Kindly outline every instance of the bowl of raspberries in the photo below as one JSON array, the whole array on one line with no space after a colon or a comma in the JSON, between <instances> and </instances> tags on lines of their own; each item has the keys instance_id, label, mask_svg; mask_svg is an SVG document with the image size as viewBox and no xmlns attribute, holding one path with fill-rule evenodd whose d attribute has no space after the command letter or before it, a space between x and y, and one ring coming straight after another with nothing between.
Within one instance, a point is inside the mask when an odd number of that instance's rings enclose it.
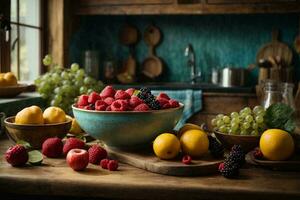
<instances>
[{"instance_id":1,"label":"bowl of raspberries","mask_svg":"<svg viewBox=\"0 0 300 200\"><path fill-rule=\"evenodd\" d=\"M107 86L99 93L93 92L88 95L81 95L72 107L74 116L83 130L91 136L102 141L109 147L122 148L135 148L144 147L152 142L156 136L164 132L171 132L182 116L184 105L175 100L170 98L166 93L161 93L155 97L149 88L142 88L139 90L132 88L125 90L116 90L111 86Z\"/></svg>"}]
</instances>

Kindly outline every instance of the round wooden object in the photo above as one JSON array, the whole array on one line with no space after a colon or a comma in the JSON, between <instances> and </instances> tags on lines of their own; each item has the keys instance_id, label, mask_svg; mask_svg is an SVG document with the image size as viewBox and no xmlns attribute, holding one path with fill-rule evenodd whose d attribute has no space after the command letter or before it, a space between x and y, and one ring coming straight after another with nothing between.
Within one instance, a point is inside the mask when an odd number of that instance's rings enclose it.
<instances>
[{"instance_id":1,"label":"round wooden object","mask_svg":"<svg viewBox=\"0 0 300 200\"><path fill-rule=\"evenodd\" d=\"M161 37L161 33L159 29L155 26L151 25L152 26L147 27L144 33L144 39L147 45L150 46L157 46L159 44Z\"/></svg>"},{"instance_id":2,"label":"round wooden object","mask_svg":"<svg viewBox=\"0 0 300 200\"><path fill-rule=\"evenodd\" d=\"M121 29L121 30L119 35L120 41L122 44L127 45L131 45L135 44L138 40L138 32L137 28L131 25L127 24Z\"/></svg>"},{"instance_id":3,"label":"round wooden object","mask_svg":"<svg viewBox=\"0 0 300 200\"><path fill-rule=\"evenodd\" d=\"M14 97L22 93L23 92L27 91L28 85L26 84L17 84L19 85L12 86L8 86L0 87L0 97L3 98L9 98Z\"/></svg>"}]
</instances>

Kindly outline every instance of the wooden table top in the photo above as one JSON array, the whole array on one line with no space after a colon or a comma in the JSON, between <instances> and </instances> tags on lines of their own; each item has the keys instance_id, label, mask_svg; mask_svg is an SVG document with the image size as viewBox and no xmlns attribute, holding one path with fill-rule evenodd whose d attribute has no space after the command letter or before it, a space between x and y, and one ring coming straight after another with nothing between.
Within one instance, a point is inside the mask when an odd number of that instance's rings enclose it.
<instances>
[{"instance_id":1,"label":"wooden table top","mask_svg":"<svg viewBox=\"0 0 300 200\"><path fill-rule=\"evenodd\" d=\"M86 170L82 172L76 172L69 168L63 158L59 159L44 159L44 166L28 166L19 168L11 167L1 155L0 166L0 189L1 195L8 194L46 195L100 197L105 198L152 199L220 199L252 199L280 199L284 198L295 199L300 199L300 173L294 172L278 172L249 166L241 170L241 176L237 179L232 180L224 178L220 175L200 177L177 177L161 175L152 173L123 164L120 165L119 171L111 172L100 167L90 164ZM6 150L11 144L6 138L0 141L0 152L2 156Z\"/></svg>"}]
</instances>

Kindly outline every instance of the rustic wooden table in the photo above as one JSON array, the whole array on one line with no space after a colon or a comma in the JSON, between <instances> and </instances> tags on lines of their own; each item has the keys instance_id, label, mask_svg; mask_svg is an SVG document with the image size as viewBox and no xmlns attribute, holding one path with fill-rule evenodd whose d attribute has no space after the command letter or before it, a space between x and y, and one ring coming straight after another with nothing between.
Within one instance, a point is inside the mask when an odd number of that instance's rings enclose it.
<instances>
[{"instance_id":1,"label":"rustic wooden table","mask_svg":"<svg viewBox=\"0 0 300 200\"><path fill-rule=\"evenodd\" d=\"M76 172L67 166L64 159L45 159L43 166L29 166L18 168L11 167L1 155L0 166L0 188L1 196L8 195L42 195L53 198L59 196L68 196L72 198L81 197L96 198L149 199L217 199L241 199L245 200L250 199L294 199L300 199L300 173L294 172L279 172L256 168L249 166L241 170L241 176L234 180L226 179L219 175L200 177L180 177L166 176L152 173L123 164L120 165L119 171L111 172L94 165L89 165L85 172ZM0 153L3 155L6 150L11 144L6 138L0 141Z\"/></svg>"}]
</instances>

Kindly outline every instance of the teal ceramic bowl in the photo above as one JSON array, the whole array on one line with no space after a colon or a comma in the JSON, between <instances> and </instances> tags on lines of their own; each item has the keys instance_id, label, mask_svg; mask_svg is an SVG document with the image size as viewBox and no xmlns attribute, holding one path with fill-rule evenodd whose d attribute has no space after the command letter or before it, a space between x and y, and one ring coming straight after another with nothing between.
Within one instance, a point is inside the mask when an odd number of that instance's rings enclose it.
<instances>
[{"instance_id":1,"label":"teal ceramic bowl","mask_svg":"<svg viewBox=\"0 0 300 200\"><path fill-rule=\"evenodd\" d=\"M73 105L72 107L74 116L83 130L91 136L104 142L108 147L123 148L138 148L150 144L154 140L156 136L162 133L173 131L173 129L182 116L184 104L180 104L180 107L154 111L137 112L133 111L114 112L86 110L78 108Z\"/></svg>"}]
</instances>

